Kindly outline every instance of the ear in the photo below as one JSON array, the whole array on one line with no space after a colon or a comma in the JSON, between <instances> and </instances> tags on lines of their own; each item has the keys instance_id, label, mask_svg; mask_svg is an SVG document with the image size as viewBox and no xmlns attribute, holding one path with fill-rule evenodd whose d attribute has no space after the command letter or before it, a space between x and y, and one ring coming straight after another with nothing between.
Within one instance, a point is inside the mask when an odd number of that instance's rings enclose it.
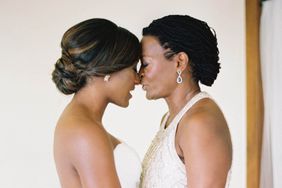
<instances>
[{"instance_id":1,"label":"ear","mask_svg":"<svg viewBox=\"0 0 282 188\"><path fill-rule=\"evenodd\" d=\"M184 71L189 65L188 66L189 60L189 59L188 55L184 52L179 52L176 56L177 60L176 58L177 62L177 68L182 71Z\"/></svg>"}]
</instances>

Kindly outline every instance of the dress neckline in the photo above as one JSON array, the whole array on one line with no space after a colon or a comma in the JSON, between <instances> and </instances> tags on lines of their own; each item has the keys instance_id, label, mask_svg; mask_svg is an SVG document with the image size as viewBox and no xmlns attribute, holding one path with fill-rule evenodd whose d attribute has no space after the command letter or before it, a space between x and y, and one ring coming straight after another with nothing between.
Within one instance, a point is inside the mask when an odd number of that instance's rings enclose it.
<instances>
[{"instance_id":1,"label":"dress neckline","mask_svg":"<svg viewBox=\"0 0 282 188\"><path fill-rule=\"evenodd\" d=\"M169 124L165 127L166 124L169 116L170 115L169 111L167 112L163 121L161 125L161 130L164 131L168 130L171 128L169 127L174 127L173 125L178 123L183 116L193 105L199 101L204 98L211 98L209 94L203 91L201 91L195 95L188 101L187 102L176 115Z\"/></svg>"}]
</instances>

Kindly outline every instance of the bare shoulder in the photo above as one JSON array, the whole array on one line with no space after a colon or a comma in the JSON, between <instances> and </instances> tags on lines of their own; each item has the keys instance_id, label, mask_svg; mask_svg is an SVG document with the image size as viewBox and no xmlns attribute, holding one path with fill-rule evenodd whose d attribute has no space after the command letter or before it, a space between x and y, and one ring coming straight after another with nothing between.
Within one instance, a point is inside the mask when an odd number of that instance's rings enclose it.
<instances>
[{"instance_id":1,"label":"bare shoulder","mask_svg":"<svg viewBox=\"0 0 282 188\"><path fill-rule=\"evenodd\" d=\"M55 145L61 150L68 153L70 158L69 158L72 162L76 162L76 160L79 160L80 156L76 156L83 153L88 152L88 153L92 152L96 152L102 149L106 149L111 148L110 142L106 132L103 127L99 122L96 122L86 118L71 118L58 123L55 132Z\"/></svg>"},{"instance_id":2,"label":"bare shoulder","mask_svg":"<svg viewBox=\"0 0 282 188\"><path fill-rule=\"evenodd\" d=\"M203 135L208 134L205 136L212 136L213 134L218 135L218 136L227 134L227 136L230 136L228 126L224 116L221 110L218 106L213 100L209 99L203 99L197 103L188 111L187 111L180 122L179 129L181 129L181 133L185 134L190 134L194 135L194 133L203 134ZM191 132L192 130L193 134Z\"/></svg>"},{"instance_id":3,"label":"bare shoulder","mask_svg":"<svg viewBox=\"0 0 282 188\"><path fill-rule=\"evenodd\" d=\"M119 181L116 173L113 154L113 150L109 136L100 123L87 118L82 118L78 117L62 121L58 124L55 132L54 151L55 159L57 167L63 176L73 171L78 174L80 180L85 187L107 187L114 186L119 187ZM68 171L64 169L71 169Z\"/></svg>"},{"instance_id":4,"label":"bare shoulder","mask_svg":"<svg viewBox=\"0 0 282 188\"><path fill-rule=\"evenodd\" d=\"M192 181L193 186L194 184L202 183L211 187L211 185L224 185L226 179L227 173L231 166L232 158L232 147L230 135L227 123L222 112L215 102L210 99L203 99L194 105L183 117L179 124L176 137L176 142L182 152L181 154L184 158L186 168L192 177L188 178Z\"/></svg>"}]
</instances>

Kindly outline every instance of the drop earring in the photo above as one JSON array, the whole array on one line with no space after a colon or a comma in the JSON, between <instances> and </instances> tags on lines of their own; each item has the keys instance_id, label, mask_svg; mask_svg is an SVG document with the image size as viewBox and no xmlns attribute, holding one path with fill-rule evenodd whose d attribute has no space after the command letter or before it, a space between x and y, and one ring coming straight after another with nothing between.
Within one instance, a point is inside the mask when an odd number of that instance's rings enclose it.
<instances>
[{"instance_id":1,"label":"drop earring","mask_svg":"<svg viewBox=\"0 0 282 188\"><path fill-rule=\"evenodd\" d=\"M181 84L183 80L181 76L181 72L182 73L180 70L177 70L178 78L177 76L176 82L179 84Z\"/></svg>"}]
</instances>

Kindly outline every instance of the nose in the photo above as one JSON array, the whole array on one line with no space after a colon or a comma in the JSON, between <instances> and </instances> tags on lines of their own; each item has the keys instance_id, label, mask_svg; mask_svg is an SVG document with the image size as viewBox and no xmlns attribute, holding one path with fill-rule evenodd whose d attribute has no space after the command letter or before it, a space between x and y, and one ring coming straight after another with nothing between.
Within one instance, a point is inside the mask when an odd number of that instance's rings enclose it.
<instances>
[{"instance_id":1,"label":"nose","mask_svg":"<svg viewBox=\"0 0 282 188\"><path fill-rule=\"evenodd\" d=\"M138 73L140 81L141 82L144 76L144 68L140 68L139 72Z\"/></svg>"},{"instance_id":2,"label":"nose","mask_svg":"<svg viewBox=\"0 0 282 188\"><path fill-rule=\"evenodd\" d=\"M138 72L139 76L140 75L144 74L144 68L145 67L141 66Z\"/></svg>"},{"instance_id":3,"label":"nose","mask_svg":"<svg viewBox=\"0 0 282 188\"><path fill-rule=\"evenodd\" d=\"M136 85L140 84L141 81L138 73L135 74L134 84Z\"/></svg>"}]
</instances>

